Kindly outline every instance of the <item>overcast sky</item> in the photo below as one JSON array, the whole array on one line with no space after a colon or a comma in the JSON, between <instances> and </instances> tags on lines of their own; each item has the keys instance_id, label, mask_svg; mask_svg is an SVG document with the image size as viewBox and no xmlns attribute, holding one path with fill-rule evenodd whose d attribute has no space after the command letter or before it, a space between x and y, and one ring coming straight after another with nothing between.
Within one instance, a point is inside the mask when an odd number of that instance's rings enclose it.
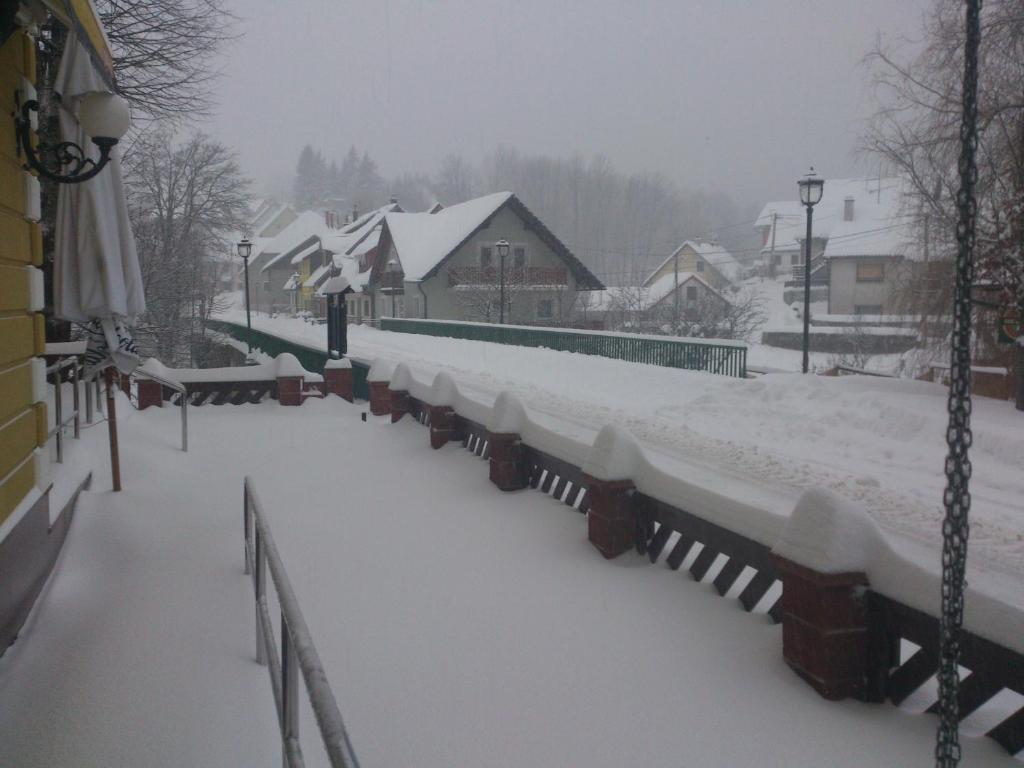
<instances>
[{"instance_id":1,"label":"overcast sky","mask_svg":"<svg viewBox=\"0 0 1024 768\"><path fill-rule=\"evenodd\" d=\"M460 153L474 162L500 144L553 156L605 154L620 171L660 171L688 189L725 192L742 204L794 196L796 178L812 163L827 178L866 172L854 154L862 121L873 110L867 72L860 62L878 34L890 40L917 36L927 0L465 0L235 0L241 37L227 49L219 95L221 108L208 130L239 150L245 170L266 188L289 183L301 147L307 142L339 160L351 144L370 152L386 176L405 171L433 172L445 153Z\"/></svg>"}]
</instances>

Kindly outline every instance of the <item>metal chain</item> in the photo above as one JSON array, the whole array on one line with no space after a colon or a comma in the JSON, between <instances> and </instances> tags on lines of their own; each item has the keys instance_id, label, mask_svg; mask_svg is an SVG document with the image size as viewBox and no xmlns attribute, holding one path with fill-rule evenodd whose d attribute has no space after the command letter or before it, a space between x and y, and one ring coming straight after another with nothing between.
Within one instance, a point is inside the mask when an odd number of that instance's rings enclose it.
<instances>
[{"instance_id":1,"label":"metal chain","mask_svg":"<svg viewBox=\"0 0 1024 768\"><path fill-rule=\"evenodd\" d=\"M968 454L972 441L970 422L971 404L971 286L973 281L976 214L975 186L976 181L978 53L980 40L980 20L981 0L966 0L966 34L960 138L961 148L958 164L960 186L957 195L958 221L956 234L958 246L954 295L950 385L948 404L949 422L946 437L949 451L945 462L947 484L943 500L945 508L943 527L939 687L940 721L935 752L937 768L955 768L960 762L958 690L959 682L958 664L960 653L959 634L963 619L963 592L969 528L968 524L971 466Z\"/></svg>"}]
</instances>

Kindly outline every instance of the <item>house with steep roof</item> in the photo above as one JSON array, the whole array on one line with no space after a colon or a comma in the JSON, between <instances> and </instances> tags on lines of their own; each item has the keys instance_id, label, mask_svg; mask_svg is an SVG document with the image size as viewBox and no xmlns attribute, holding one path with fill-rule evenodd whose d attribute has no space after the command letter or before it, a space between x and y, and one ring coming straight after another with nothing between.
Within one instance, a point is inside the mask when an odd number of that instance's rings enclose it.
<instances>
[{"instance_id":1,"label":"house with steep roof","mask_svg":"<svg viewBox=\"0 0 1024 768\"><path fill-rule=\"evenodd\" d=\"M706 274L691 272L681 272L677 275L673 270L656 278L652 283L638 286L614 286L587 294L581 302L580 314L589 328L609 330L630 330L654 332L667 332L681 321L692 322L700 320L702 314L720 315L730 304L729 298L710 283Z\"/></svg>"},{"instance_id":2,"label":"house with steep roof","mask_svg":"<svg viewBox=\"0 0 1024 768\"><path fill-rule=\"evenodd\" d=\"M731 253L714 240L698 240L685 240L644 280L643 287L650 287L667 276L674 276L677 272L700 276L704 282L718 291L724 290L739 279L741 275L741 266Z\"/></svg>"},{"instance_id":3,"label":"house with steep roof","mask_svg":"<svg viewBox=\"0 0 1024 768\"><path fill-rule=\"evenodd\" d=\"M385 216L367 290L373 297L376 316L388 316L497 322L501 313L501 295L505 297L504 317L507 323L553 325L571 323L578 292L604 289L602 283L569 250L556 235L511 192L500 192L424 213L389 213ZM505 239L511 246L502 272L496 243Z\"/></svg>"},{"instance_id":4,"label":"house with steep roof","mask_svg":"<svg viewBox=\"0 0 1024 768\"><path fill-rule=\"evenodd\" d=\"M816 291L827 289L829 315L878 315L899 313L899 289L911 276L921 253L913 241L915 218L906 211L904 185L899 178L874 178L864 179L830 179L825 182L822 199L814 209L811 251L812 288ZM804 278L803 254L806 235L806 213L798 201L779 201L766 204L754 225L762 232L764 268L769 275L792 268L792 285L802 286ZM826 298L819 293L818 300Z\"/></svg>"}]
</instances>

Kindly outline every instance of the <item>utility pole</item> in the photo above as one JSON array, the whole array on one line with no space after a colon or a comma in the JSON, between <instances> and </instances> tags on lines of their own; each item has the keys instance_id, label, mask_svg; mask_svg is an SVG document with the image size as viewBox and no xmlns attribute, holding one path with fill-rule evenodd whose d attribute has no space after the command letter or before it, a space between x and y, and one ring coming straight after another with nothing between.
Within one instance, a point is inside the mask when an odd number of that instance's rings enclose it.
<instances>
[{"instance_id":1,"label":"utility pole","mask_svg":"<svg viewBox=\"0 0 1024 768\"><path fill-rule=\"evenodd\" d=\"M769 273L772 278L774 278L776 274L775 269L775 252L776 236L777 212L773 211L772 213L771 226L771 240L769 262Z\"/></svg>"},{"instance_id":2,"label":"utility pole","mask_svg":"<svg viewBox=\"0 0 1024 768\"><path fill-rule=\"evenodd\" d=\"M679 284L679 249L677 248L674 257L674 315L673 334L679 335L680 307Z\"/></svg>"}]
</instances>

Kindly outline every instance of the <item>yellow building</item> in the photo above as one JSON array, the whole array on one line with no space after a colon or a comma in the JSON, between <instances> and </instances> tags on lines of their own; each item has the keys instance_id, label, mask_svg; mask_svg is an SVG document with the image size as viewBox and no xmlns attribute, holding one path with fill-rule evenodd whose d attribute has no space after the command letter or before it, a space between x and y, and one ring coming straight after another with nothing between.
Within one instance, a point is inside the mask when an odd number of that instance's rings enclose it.
<instances>
[{"instance_id":1,"label":"yellow building","mask_svg":"<svg viewBox=\"0 0 1024 768\"><path fill-rule=\"evenodd\" d=\"M36 74L35 42L31 34L38 11L16 3L13 17L6 11L0 15L0 654L11 643L23 622L56 557L67 526L67 514L50 521L46 442L48 429L44 362L41 357L45 343L43 305L42 242L38 180L21 166L25 159L18 156L13 118L17 99L33 99ZM71 0L43 3L58 20L77 31L84 43L91 46L95 61L110 70L111 56L102 28L89 0Z\"/></svg>"}]
</instances>

